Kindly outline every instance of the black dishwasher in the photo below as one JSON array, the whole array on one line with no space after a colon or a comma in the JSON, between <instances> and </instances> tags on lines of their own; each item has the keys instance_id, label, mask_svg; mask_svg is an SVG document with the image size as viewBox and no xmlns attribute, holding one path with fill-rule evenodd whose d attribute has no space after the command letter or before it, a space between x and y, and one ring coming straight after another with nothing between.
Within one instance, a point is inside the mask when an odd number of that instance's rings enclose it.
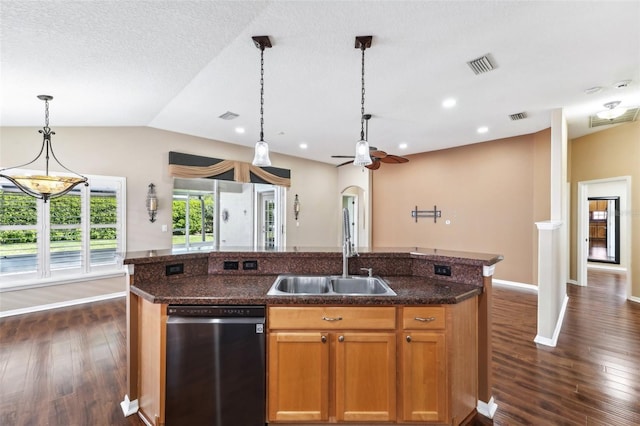
<instances>
[{"instance_id":1,"label":"black dishwasher","mask_svg":"<svg viewBox=\"0 0 640 426\"><path fill-rule=\"evenodd\" d=\"M167 312L166 343L166 390L165 421L167 426L201 425L224 426L265 426L265 357L265 308L261 306L229 306L170 305Z\"/></svg>"}]
</instances>

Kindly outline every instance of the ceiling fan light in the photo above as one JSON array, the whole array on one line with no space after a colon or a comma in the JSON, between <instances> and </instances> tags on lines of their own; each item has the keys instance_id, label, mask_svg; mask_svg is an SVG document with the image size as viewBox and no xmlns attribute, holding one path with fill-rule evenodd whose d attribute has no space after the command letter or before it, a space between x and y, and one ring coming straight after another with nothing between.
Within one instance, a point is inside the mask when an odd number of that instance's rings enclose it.
<instances>
[{"instance_id":1,"label":"ceiling fan light","mask_svg":"<svg viewBox=\"0 0 640 426\"><path fill-rule=\"evenodd\" d=\"M252 163L255 166L262 167L271 166L271 161L269 157L269 148L266 142L261 140L256 143L255 148L255 154Z\"/></svg>"},{"instance_id":2,"label":"ceiling fan light","mask_svg":"<svg viewBox=\"0 0 640 426\"><path fill-rule=\"evenodd\" d=\"M372 160L369 153L369 143L365 140L360 140L356 145L356 149L355 158L353 164L357 166L366 166L372 164Z\"/></svg>"},{"instance_id":3,"label":"ceiling fan light","mask_svg":"<svg viewBox=\"0 0 640 426\"><path fill-rule=\"evenodd\" d=\"M620 107L616 107L616 108L604 110L597 113L598 118L612 120L617 118L621 116L626 113L627 109L628 108Z\"/></svg>"}]
</instances>

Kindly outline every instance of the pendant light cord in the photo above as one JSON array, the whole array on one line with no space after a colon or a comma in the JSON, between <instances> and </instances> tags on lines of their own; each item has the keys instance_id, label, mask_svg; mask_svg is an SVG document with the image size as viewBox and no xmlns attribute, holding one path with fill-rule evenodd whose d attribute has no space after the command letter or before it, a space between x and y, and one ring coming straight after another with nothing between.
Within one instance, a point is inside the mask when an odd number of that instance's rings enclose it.
<instances>
[{"instance_id":1,"label":"pendant light cord","mask_svg":"<svg viewBox=\"0 0 640 426\"><path fill-rule=\"evenodd\" d=\"M365 52L366 46L365 48L364 43L361 47L362 54L361 61L361 137L360 135L361 140L365 140L364 137L364 116L365 108L364 110L365 96Z\"/></svg>"},{"instance_id":2,"label":"pendant light cord","mask_svg":"<svg viewBox=\"0 0 640 426\"><path fill-rule=\"evenodd\" d=\"M263 117L264 93L264 48L263 44L260 49L261 51L261 59L260 82L260 87L261 85L260 94L260 141L264 141L263 134L263 126L264 122Z\"/></svg>"}]
</instances>

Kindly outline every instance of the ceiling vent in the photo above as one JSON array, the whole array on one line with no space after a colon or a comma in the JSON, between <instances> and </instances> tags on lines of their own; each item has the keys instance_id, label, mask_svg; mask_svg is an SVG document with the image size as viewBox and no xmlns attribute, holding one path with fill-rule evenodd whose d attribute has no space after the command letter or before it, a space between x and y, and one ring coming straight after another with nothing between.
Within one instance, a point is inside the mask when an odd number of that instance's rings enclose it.
<instances>
[{"instance_id":1,"label":"ceiling vent","mask_svg":"<svg viewBox=\"0 0 640 426\"><path fill-rule=\"evenodd\" d=\"M616 124L626 122L631 122L636 120L638 116L640 111L639 106L634 108L630 108L622 115L614 119L600 119L597 115L593 115L589 117L589 127L591 128L600 126Z\"/></svg>"},{"instance_id":2,"label":"ceiling vent","mask_svg":"<svg viewBox=\"0 0 640 426\"><path fill-rule=\"evenodd\" d=\"M527 114L525 112L522 112L518 113L509 115L510 119L513 121L521 120L527 118Z\"/></svg>"},{"instance_id":3,"label":"ceiling vent","mask_svg":"<svg viewBox=\"0 0 640 426\"><path fill-rule=\"evenodd\" d=\"M232 120L238 117L239 117L239 115L235 113L228 111L219 116L219 118L226 120Z\"/></svg>"},{"instance_id":4,"label":"ceiling vent","mask_svg":"<svg viewBox=\"0 0 640 426\"><path fill-rule=\"evenodd\" d=\"M496 68L489 55L488 54L472 60L467 63L476 75L483 73L488 72Z\"/></svg>"}]
</instances>

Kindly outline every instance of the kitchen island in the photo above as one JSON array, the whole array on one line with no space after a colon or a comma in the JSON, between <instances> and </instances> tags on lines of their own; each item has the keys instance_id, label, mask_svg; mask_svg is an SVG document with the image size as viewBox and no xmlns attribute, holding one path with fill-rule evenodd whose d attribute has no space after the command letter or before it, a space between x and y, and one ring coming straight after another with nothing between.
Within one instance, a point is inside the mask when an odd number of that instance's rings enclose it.
<instances>
[{"instance_id":1,"label":"kitchen island","mask_svg":"<svg viewBox=\"0 0 640 426\"><path fill-rule=\"evenodd\" d=\"M294 248L283 252L234 250L184 253L157 251L127 254L125 264L129 265L128 320L128 393L122 406L127 414L136 411L148 424L165 425L166 324L168 305L260 305L267 307L267 419L268 423L386 422L432 424L460 424L478 411L491 417L495 409L491 396L489 360L491 355L490 332L491 278L495 264L501 260L502 256L418 248L367 250L349 260L349 275L360 275L364 268L383 278L398 295L390 297L337 295L267 296L267 290L281 273L339 275L343 265L342 254L335 248ZM294 377L314 371L312 379L297 384ZM364 397L357 390L376 385L379 390ZM330 324L319 319L333 315L340 319L340 323ZM356 370L353 365L369 367ZM423 323L413 319L429 319Z\"/></svg>"}]
</instances>

